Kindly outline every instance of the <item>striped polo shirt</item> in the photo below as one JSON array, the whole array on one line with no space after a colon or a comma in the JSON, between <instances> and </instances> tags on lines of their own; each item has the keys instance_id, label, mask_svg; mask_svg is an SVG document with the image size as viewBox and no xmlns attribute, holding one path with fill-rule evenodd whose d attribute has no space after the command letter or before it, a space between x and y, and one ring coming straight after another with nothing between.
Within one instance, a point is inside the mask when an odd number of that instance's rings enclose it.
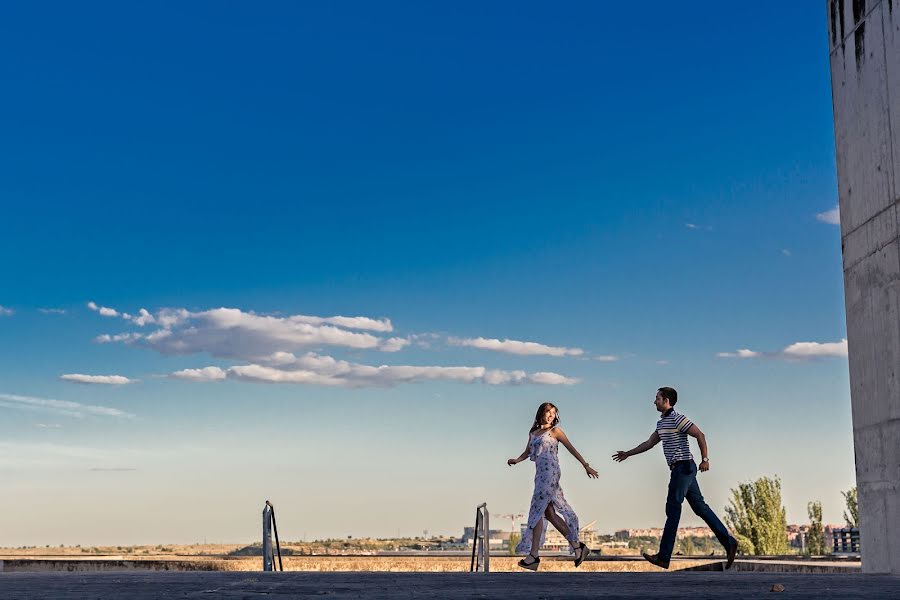
<instances>
[{"instance_id":1,"label":"striped polo shirt","mask_svg":"<svg viewBox=\"0 0 900 600\"><path fill-rule=\"evenodd\" d=\"M656 430L662 442L664 454L668 465L672 466L675 462L685 460L693 460L689 445L687 431L693 424L691 420L671 409L664 413L657 423Z\"/></svg>"}]
</instances>

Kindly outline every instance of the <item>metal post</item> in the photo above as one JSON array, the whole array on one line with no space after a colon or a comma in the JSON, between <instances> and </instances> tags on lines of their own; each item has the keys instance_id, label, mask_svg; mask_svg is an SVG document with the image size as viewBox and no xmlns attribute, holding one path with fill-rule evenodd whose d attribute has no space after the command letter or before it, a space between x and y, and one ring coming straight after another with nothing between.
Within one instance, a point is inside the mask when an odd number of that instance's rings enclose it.
<instances>
[{"instance_id":1,"label":"metal post","mask_svg":"<svg viewBox=\"0 0 900 600\"><path fill-rule=\"evenodd\" d=\"M275 543L275 547L277 551L278 560L279 566L279 571L283 571L282 555L280 549L280 543L277 528L277 524L275 516L274 506L267 500L266 504L271 510L271 516L272 528L274 533Z\"/></svg>"},{"instance_id":2,"label":"metal post","mask_svg":"<svg viewBox=\"0 0 900 600\"><path fill-rule=\"evenodd\" d=\"M470 572L489 572L490 548L490 540L489 513L486 507L486 503L483 503L476 508L476 521L474 531L472 560L470 567Z\"/></svg>"},{"instance_id":3,"label":"metal post","mask_svg":"<svg viewBox=\"0 0 900 600\"><path fill-rule=\"evenodd\" d=\"M267 500L262 512L263 522L262 521L263 531L262 549L263 555L263 571L274 571L274 562L272 538L272 506Z\"/></svg>"},{"instance_id":4,"label":"metal post","mask_svg":"<svg viewBox=\"0 0 900 600\"><path fill-rule=\"evenodd\" d=\"M484 516L483 520L484 532L484 543L483 547L484 559L484 572L488 573L490 569L490 537L489 514L486 503L483 503Z\"/></svg>"}]
</instances>

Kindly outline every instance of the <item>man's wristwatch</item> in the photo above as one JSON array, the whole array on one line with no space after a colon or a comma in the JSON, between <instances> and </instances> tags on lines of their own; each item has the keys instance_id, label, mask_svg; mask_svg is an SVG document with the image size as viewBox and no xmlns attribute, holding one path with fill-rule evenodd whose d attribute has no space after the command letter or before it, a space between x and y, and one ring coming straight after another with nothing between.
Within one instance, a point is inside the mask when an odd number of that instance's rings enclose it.
<instances>
[{"instance_id":1,"label":"man's wristwatch","mask_svg":"<svg viewBox=\"0 0 900 600\"><path fill-rule=\"evenodd\" d=\"M707 457L703 457L701 461L702 462L709 462L709 458Z\"/></svg>"}]
</instances>

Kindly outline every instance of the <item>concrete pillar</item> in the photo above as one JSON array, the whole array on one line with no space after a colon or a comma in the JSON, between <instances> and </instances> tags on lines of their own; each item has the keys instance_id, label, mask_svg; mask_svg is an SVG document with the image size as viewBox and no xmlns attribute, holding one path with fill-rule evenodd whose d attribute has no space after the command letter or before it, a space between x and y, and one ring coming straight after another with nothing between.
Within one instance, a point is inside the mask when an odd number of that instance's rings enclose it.
<instances>
[{"instance_id":1,"label":"concrete pillar","mask_svg":"<svg viewBox=\"0 0 900 600\"><path fill-rule=\"evenodd\" d=\"M864 572L900 574L900 249L898 240L900 173L900 0L826 0L838 175L854 440L859 497L862 562Z\"/></svg>"}]
</instances>

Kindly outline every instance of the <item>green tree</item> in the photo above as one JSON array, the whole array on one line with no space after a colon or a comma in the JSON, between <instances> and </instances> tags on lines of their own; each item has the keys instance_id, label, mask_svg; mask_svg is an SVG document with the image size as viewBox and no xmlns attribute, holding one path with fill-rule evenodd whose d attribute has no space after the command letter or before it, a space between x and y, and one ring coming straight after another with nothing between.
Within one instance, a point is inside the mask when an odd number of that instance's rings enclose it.
<instances>
[{"instance_id":1,"label":"green tree","mask_svg":"<svg viewBox=\"0 0 900 600\"><path fill-rule=\"evenodd\" d=\"M738 550L741 554L774 555L786 554L789 550L787 535L786 513L782 503L780 478L762 477L753 482L740 483L737 488L731 490L732 496L729 506L725 508L727 522L739 544Z\"/></svg>"},{"instance_id":2,"label":"green tree","mask_svg":"<svg viewBox=\"0 0 900 600\"><path fill-rule=\"evenodd\" d=\"M509 542L509 548L508 550L510 555L515 555L515 549L521 539L521 534L516 532L512 532L514 533L510 533Z\"/></svg>"},{"instance_id":3,"label":"green tree","mask_svg":"<svg viewBox=\"0 0 900 600\"><path fill-rule=\"evenodd\" d=\"M843 517L848 527L855 528L859 528L859 517L858 500L857 487L855 486L845 492L841 492L845 500L847 510L843 513Z\"/></svg>"},{"instance_id":4,"label":"green tree","mask_svg":"<svg viewBox=\"0 0 900 600\"><path fill-rule=\"evenodd\" d=\"M807 535L807 552L811 555L821 555L825 554L825 546L824 531L822 521L822 505L818 500L813 502L809 502L807 508L810 521L810 526Z\"/></svg>"}]
</instances>

